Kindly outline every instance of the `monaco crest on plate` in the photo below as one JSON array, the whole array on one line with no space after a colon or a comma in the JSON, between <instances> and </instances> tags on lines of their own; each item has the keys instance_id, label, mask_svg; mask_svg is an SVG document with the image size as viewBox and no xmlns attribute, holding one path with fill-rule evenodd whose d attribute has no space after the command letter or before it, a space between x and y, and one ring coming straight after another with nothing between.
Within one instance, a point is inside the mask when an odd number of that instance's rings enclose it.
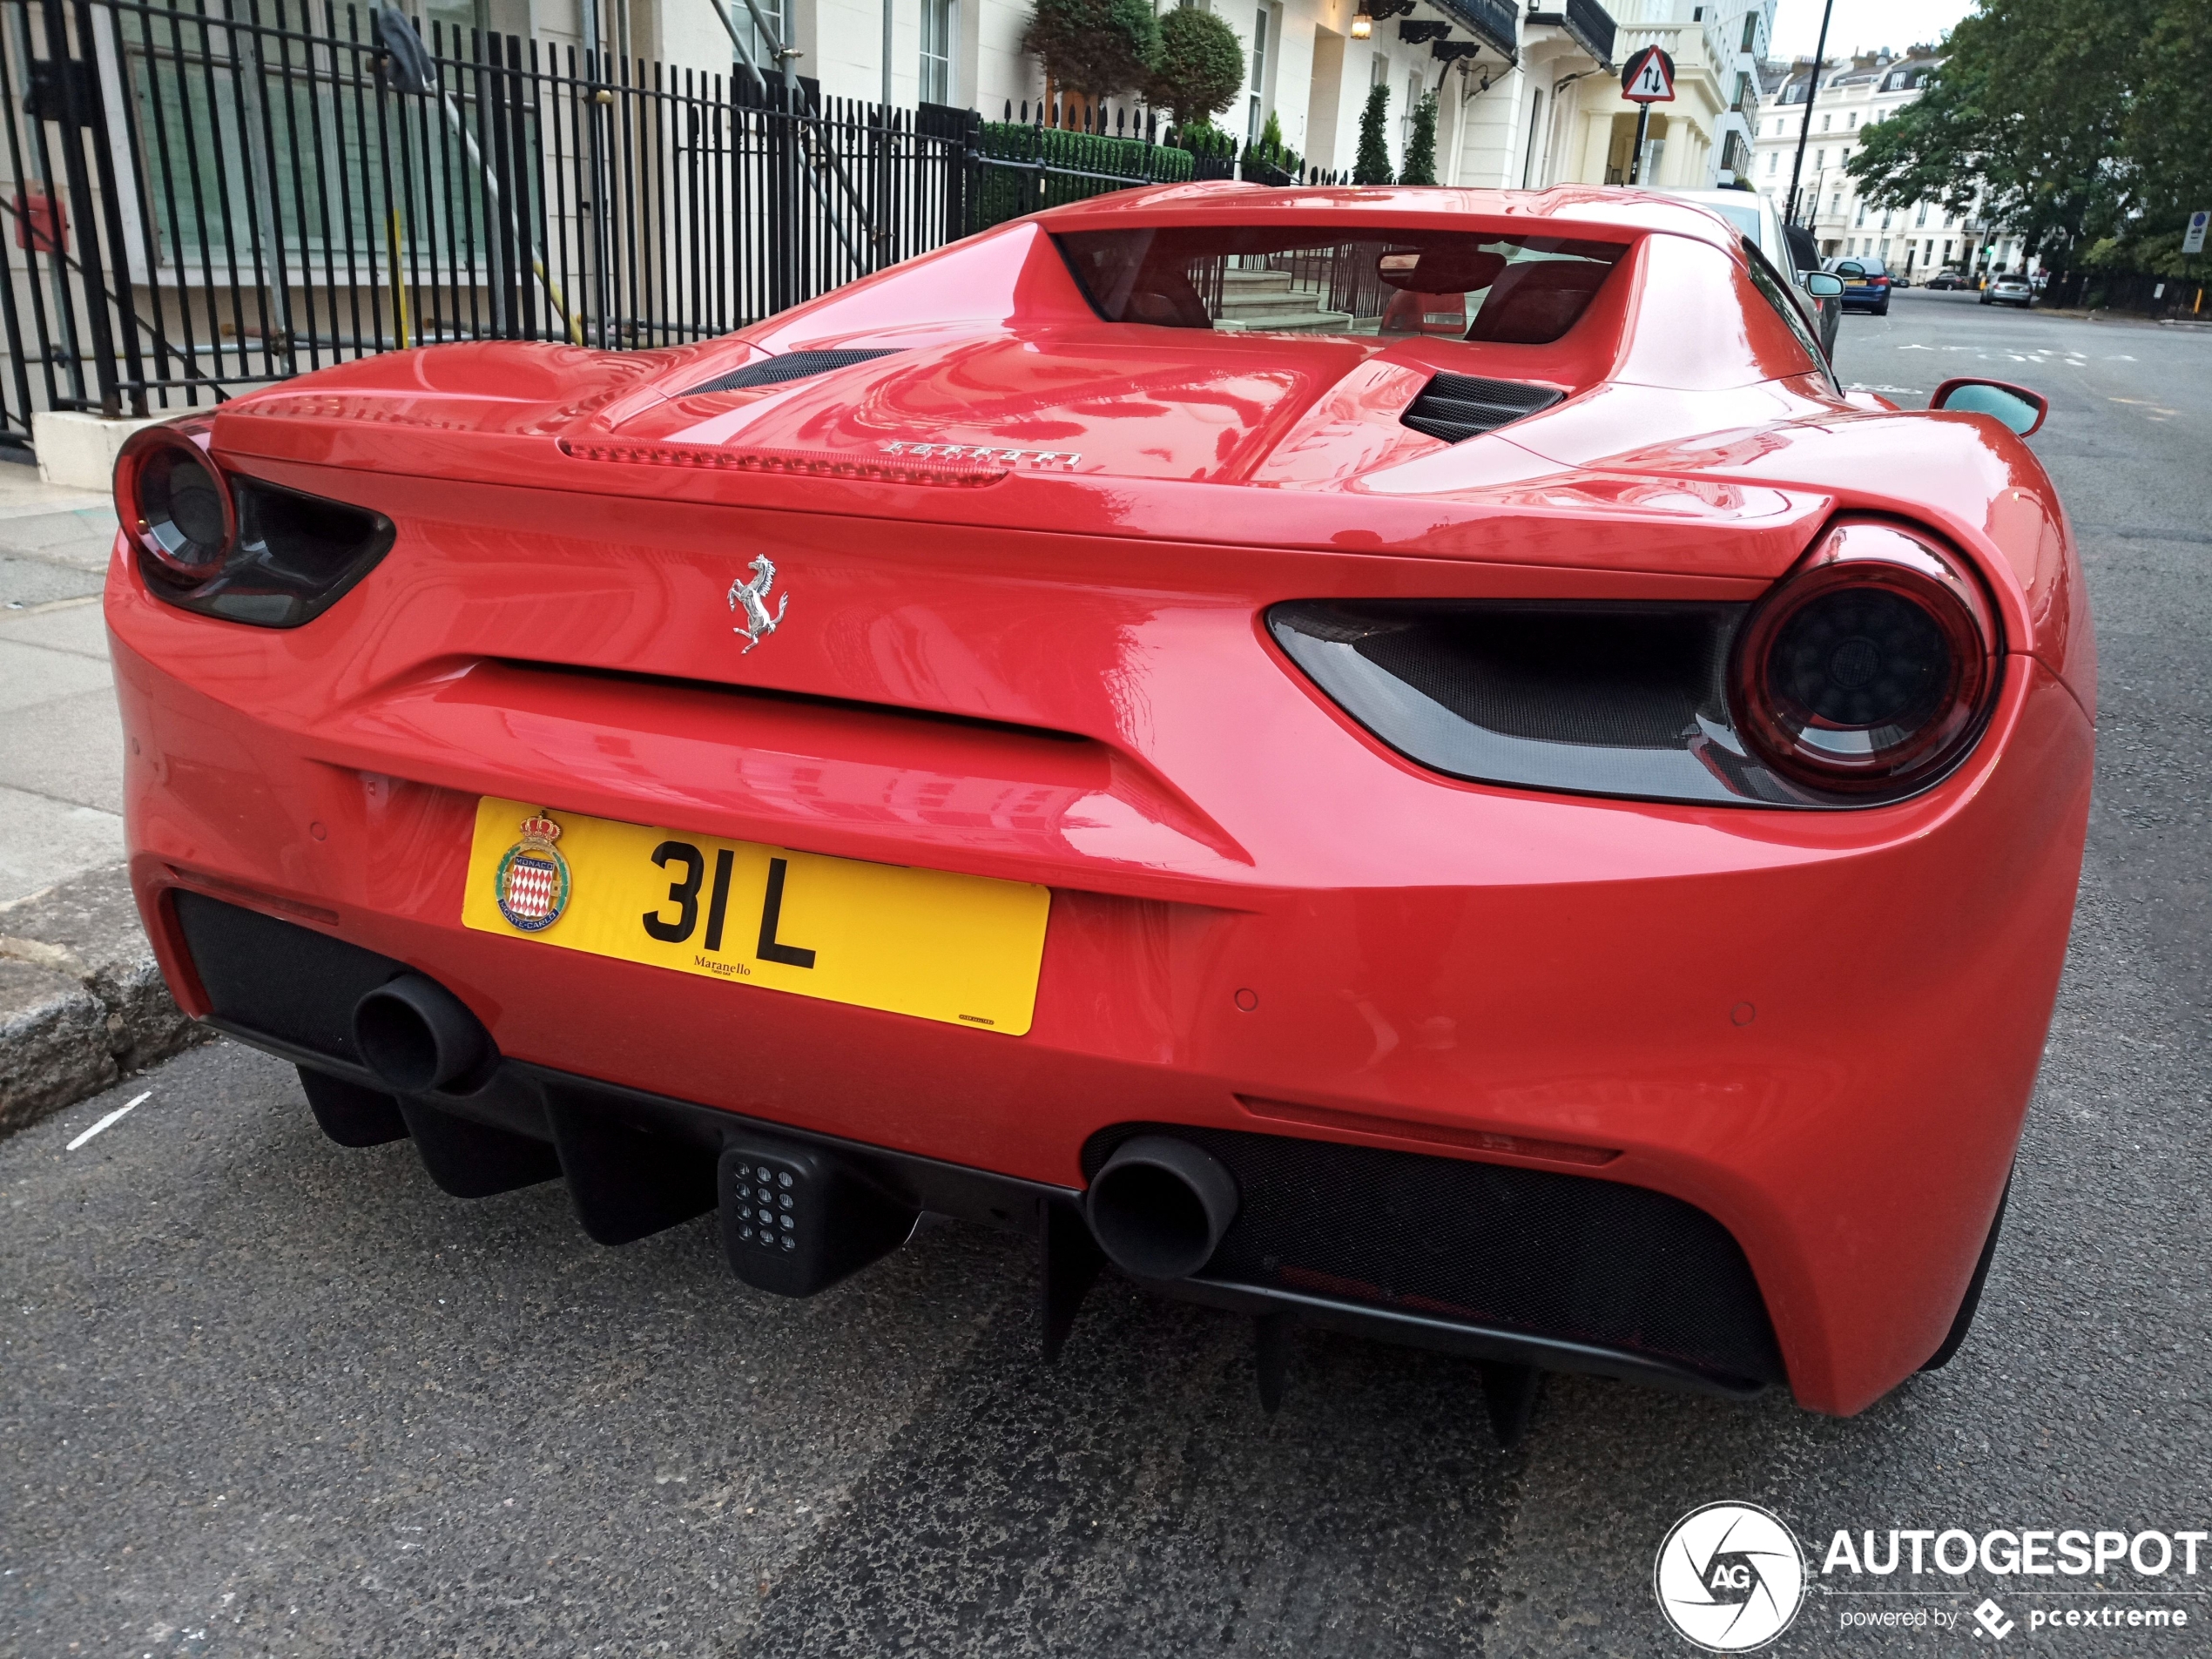
<instances>
[{"instance_id":1,"label":"monaco crest on plate","mask_svg":"<svg viewBox=\"0 0 2212 1659\"><path fill-rule=\"evenodd\" d=\"M570 866L554 845L562 833L559 826L541 813L522 822L522 840L508 850L499 861L495 876L495 893L501 914L516 928L528 933L542 932L557 921L566 908L572 887Z\"/></svg>"}]
</instances>

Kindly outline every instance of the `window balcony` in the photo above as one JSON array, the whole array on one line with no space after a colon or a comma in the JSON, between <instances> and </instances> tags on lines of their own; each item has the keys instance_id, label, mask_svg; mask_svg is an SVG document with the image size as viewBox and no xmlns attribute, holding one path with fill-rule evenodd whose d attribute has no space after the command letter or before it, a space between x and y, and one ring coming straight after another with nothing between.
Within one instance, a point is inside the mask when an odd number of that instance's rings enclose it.
<instances>
[{"instance_id":1,"label":"window balcony","mask_svg":"<svg viewBox=\"0 0 2212 1659\"><path fill-rule=\"evenodd\" d=\"M1566 0L1563 10L1531 10L1527 19L1531 24L1561 27L1600 64L1609 66L1615 63L1615 23L1598 0Z\"/></svg>"}]
</instances>

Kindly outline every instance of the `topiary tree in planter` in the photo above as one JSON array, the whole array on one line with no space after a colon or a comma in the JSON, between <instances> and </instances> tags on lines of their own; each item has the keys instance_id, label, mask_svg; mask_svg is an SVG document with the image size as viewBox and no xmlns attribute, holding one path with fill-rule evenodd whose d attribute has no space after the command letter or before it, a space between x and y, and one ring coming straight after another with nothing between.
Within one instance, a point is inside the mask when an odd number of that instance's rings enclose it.
<instances>
[{"instance_id":1,"label":"topiary tree in planter","mask_svg":"<svg viewBox=\"0 0 2212 1659\"><path fill-rule=\"evenodd\" d=\"M1160 46L1145 88L1149 103L1170 111L1178 125L1206 124L1211 116L1228 108L1244 85L1245 70L1242 44L1234 30L1218 17L1191 6L1170 10L1159 23Z\"/></svg>"},{"instance_id":2,"label":"topiary tree in planter","mask_svg":"<svg viewBox=\"0 0 2212 1659\"><path fill-rule=\"evenodd\" d=\"M1035 0L1035 8L1023 33L1022 50L1040 61L1049 79L1062 88L1094 98L1107 98L1143 84L1160 46L1160 27L1149 0Z\"/></svg>"},{"instance_id":3,"label":"topiary tree in planter","mask_svg":"<svg viewBox=\"0 0 2212 1659\"><path fill-rule=\"evenodd\" d=\"M1431 91L1415 105L1402 169L1398 182L1408 185L1433 185L1438 182L1435 174L1435 155L1438 107L1436 94Z\"/></svg>"},{"instance_id":4,"label":"topiary tree in planter","mask_svg":"<svg viewBox=\"0 0 2212 1659\"><path fill-rule=\"evenodd\" d=\"M1390 92L1386 84L1378 84L1371 88L1360 120L1359 139L1352 180L1357 185L1387 185L1394 181L1385 135Z\"/></svg>"}]
</instances>

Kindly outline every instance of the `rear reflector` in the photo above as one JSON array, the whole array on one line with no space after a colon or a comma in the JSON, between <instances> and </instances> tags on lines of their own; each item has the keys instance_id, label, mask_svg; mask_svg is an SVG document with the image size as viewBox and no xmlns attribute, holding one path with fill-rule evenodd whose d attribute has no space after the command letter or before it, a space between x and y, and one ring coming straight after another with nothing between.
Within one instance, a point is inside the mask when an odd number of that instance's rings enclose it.
<instances>
[{"instance_id":1,"label":"rear reflector","mask_svg":"<svg viewBox=\"0 0 2212 1659\"><path fill-rule=\"evenodd\" d=\"M1252 1117L1295 1123L1531 1159L1592 1167L1607 1164L1621 1156L1618 1150L1433 1124L1239 1095L1238 1103Z\"/></svg>"}]
</instances>

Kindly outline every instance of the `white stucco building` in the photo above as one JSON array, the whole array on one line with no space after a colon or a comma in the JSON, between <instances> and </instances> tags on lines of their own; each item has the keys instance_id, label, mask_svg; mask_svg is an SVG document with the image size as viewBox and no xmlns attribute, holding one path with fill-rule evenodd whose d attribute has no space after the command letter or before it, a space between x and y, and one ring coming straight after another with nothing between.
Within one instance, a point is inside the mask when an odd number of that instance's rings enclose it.
<instances>
[{"instance_id":1,"label":"white stucco building","mask_svg":"<svg viewBox=\"0 0 2212 1659\"><path fill-rule=\"evenodd\" d=\"M1202 0L1237 32L1244 51L1247 84L1217 123L1239 138L1255 137L1272 112L1287 145L1312 166L1348 172L1355 155L1359 115L1372 85L1391 88L1389 142L1394 165L1401 161L1413 103L1432 91L1439 96L1438 177L1440 183L1514 187L1627 181L1636 110L1619 95L1618 67L1643 45L1662 45L1676 63L1676 99L1653 111L1646 182L1701 188L1744 169L1757 128L1761 85L1755 67L1768 37L1775 0L1619 0L1621 17L1594 0ZM799 55L794 67L826 95L910 107L920 100L974 107L990 118L1036 104L1046 90L1041 68L1019 50L1029 0L754 0ZM428 0L424 17L578 44L591 37L631 57L718 74L729 72L732 48L710 0ZM762 44L745 0L726 0L749 46Z\"/></svg>"},{"instance_id":2,"label":"white stucco building","mask_svg":"<svg viewBox=\"0 0 2212 1659\"><path fill-rule=\"evenodd\" d=\"M1986 225L1972 211L1960 214L1928 202L1901 209L1879 208L1865 200L1845 165L1862 141L1863 130L1917 99L1941 57L1930 48L1916 48L1899 57L1885 51L1824 62L1806 131L1807 102L1813 83L1810 57L1766 69L1771 91L1753 142L1752 182L1786 214L1790 210L1791 176L1802 132L1805 145L1798 186L1799 219L1810 226L1824 256L1878 258L1905 280L1919 283L1947 266L1965 271L2013 268L2020 263L2020 237L2004 227Z\"/></svg>"}]
</instances>

